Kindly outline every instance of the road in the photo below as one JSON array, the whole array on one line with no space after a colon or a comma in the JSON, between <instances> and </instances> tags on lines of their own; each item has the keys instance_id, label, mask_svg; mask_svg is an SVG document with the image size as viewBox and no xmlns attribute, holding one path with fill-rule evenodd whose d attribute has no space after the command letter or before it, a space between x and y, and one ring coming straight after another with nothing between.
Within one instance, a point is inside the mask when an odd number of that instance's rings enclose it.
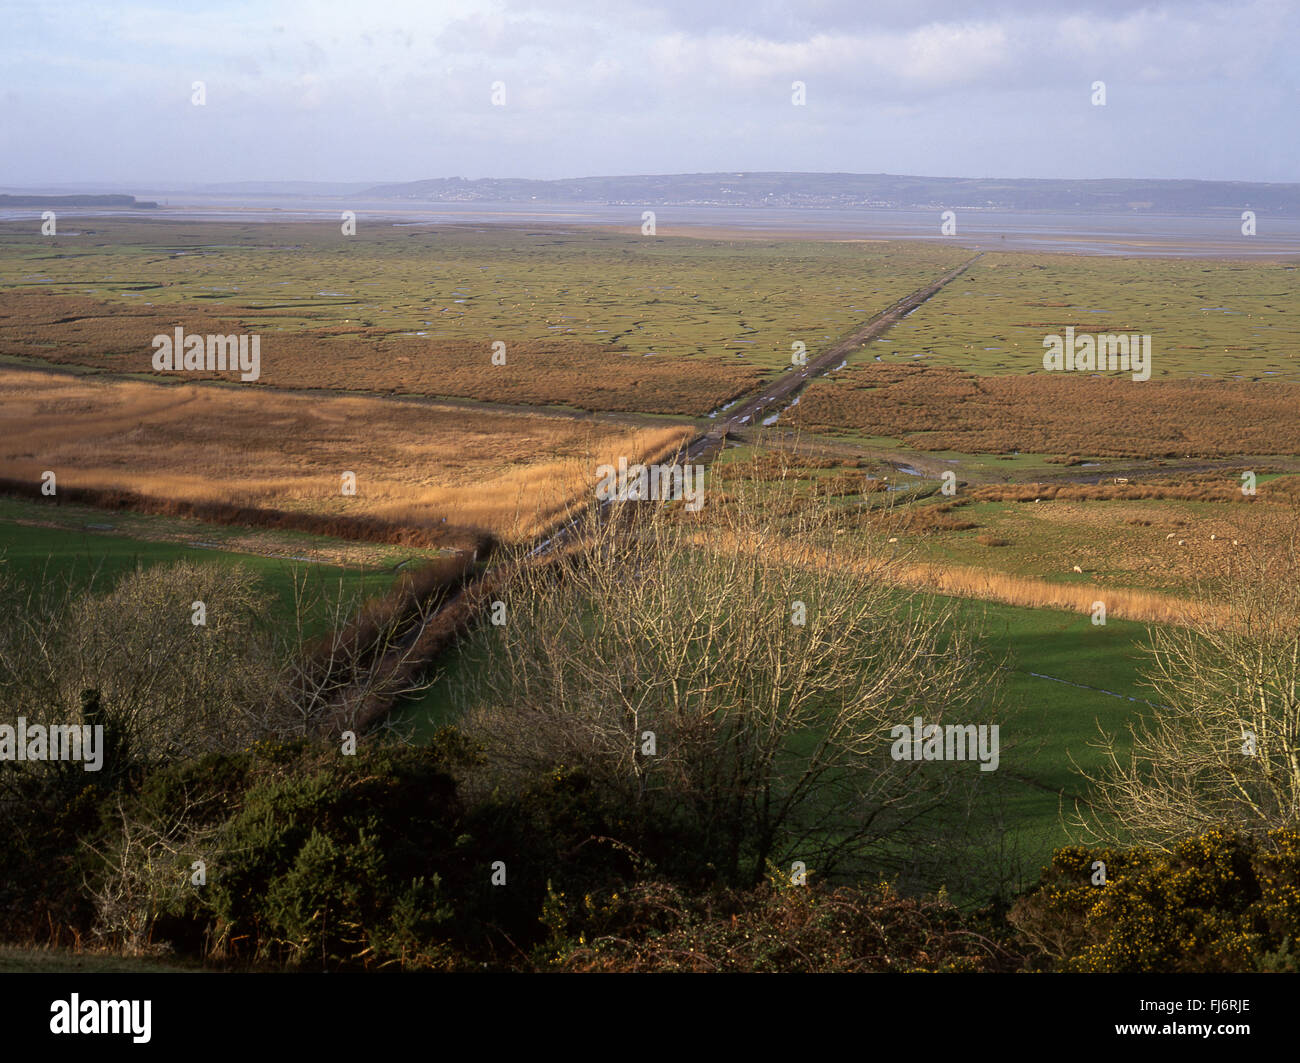
<instances>
[{"instance_id":1,"label":"road","mask_svg":"<svg viewBox=\"0 0 1300 1063\"><path fill-rule=\"evenodd\" d=\"M796 366L740 400L726 418L688 445L685 460L695 462L717 451L729 433L754 425L770 413L784 409L802 390L809 381L836 368L864 345L879 338L903 317L921 305L971 267L983 254L979 253L934 281L902 298L872 317L861 326L802 366Z\"/></svg>"}]
</instances>

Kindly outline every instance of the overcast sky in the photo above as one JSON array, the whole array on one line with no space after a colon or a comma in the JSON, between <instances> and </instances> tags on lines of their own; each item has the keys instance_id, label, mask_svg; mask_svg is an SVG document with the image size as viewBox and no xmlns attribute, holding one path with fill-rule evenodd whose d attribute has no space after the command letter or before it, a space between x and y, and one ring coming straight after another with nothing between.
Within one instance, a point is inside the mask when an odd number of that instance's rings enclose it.
<instances>
[{"instance_id":1,"label":"overcast sky","mask_svg":"<svg viewBox=\"0 0 1300 1063\"><path fill-rule=\"evenodd\" d=\"M238 180L390 181L452 176L538 177L755 170L881 172L944 176L1145 177L1300 181L1300 3L1287 0L1137 4L1097 0L1014 0L979 5L946 0L456 0L266 0L196 3L0 1L0 185L99 183L155 188ZM1094 81L1105 81L1106 106L1092 104ZM791 103L795 80L806 84L806 106ZM195 80L206 83L206 105L191 103ZM493 82L505 83L505 106L492 105Z\"/></svg>"}]
</instances>

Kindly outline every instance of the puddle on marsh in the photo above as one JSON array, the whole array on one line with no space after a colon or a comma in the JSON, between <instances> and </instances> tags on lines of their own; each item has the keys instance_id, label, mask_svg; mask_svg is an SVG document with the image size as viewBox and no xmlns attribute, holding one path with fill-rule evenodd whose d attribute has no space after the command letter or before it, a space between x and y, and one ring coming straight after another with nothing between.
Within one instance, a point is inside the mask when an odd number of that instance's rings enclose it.
<instances>
[{"instance_id":1,"label":"puddle on marsh","mask_svg":"<svg viewBox=\"0 0 1300 1063\"><path fill-rule=\"evenodd\" d=\"M794 398L787 406L775 413L764 419L762 423L765 426L770 426L776 423L781 415L791 408L799 403L801 395Z\"/></svg>"}]
</instances>

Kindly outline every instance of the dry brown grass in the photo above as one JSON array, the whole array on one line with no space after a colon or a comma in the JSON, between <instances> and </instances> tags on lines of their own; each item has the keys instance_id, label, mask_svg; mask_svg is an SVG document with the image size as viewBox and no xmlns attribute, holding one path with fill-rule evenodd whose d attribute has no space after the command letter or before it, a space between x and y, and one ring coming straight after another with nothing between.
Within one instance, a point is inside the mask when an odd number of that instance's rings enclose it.
<instances>
[{"instance_id":1,"label":"dry brown grass","mask_svg":"<svg viewBox=\"0 0 1300 1063\"><path fill-rule=\"evenodd\" d=\"M962 508L966 503L947 503L907 506L900 510L886 509L871 515L879 527L895 529L905 533L925 533L970 530L980 526L978 522L962 516L951 516L953 510Z\"/></svg>"},{"instance_id":2,"label":"dry brown grass","mask_svg":"<svg viewBox=\"0 0 1300 1063\"><path fill-rule=\"evenodd\" d=\"M1036 499L1067 501L1126 501L1155 500L1252 504L1258 501L1286 501L1300 496L1300 478L1284 477L1272 482L1259 485L1255 495L1243 495L1240 482L1229 474L1219 473L1182 478L1171 482L1149 482L1122 484L994 484L971 489L968 496L975 501L999 501L1032 502Z\"/></svg>"},{"instance_id":3,"label":"dry brown grass","mask_svg":"<svg viewBox=\"0 0 1300 1063\"><path fill-rule=\"evenodd\" d=\"M1242 454L1300 454L1300 386L1294 384L1216 380L1139 382L1066 373L992 376L980 376L947 367L881 365L849 366L834 383L815 381L805 390L802 402L783 416L792 427L814 432L849 430L900 439L910 448L978 453L1084 454L1113 458L1224 457Z\"/></svg>"},{"instance_id":4,"label":"dry brown grass","mask_svg":"<svg viewBox=\"0 0 1300 1063\"><path fill-rule=\"evenodd\" d=\"M0 475L37 483L45 469L56 472L59 486L129 491L157 498L373 519L411 525L478 527L506 539L525 538L548 524L595 481L595 465L626 455L630 461L653 460L676 449L693 431L677 426L640 430L580 419L492 412L370 398L321 399L249 387L169 386L5 369L0 372ZM356 473L356 496L341 495L342 473Z\"/></svg>"},{"instance_id":5,"label":"dry brown grass","mask_svg":"<svg viewBox=\"0 0 1300 1063\"><path fill-rule=\"evenodd\" d=\"M1160 593L1082 583L1061 584L1034 577L1020 576L976 567L945 564L916 564L905 567L903 581L905 585L948 595L1000 602L1012 605L1035 608L1051 608L1087 614L1092 612L1097 601L1104 603L1108 617L1146 622L1186 624L1197 607L1190 600Z\"/></svg>"},{"instance_id":6,"label":"dry brown grass","mask_svg":"<svg viewBox=\"0 0 1300 1063\"><path fill-rule=\"evenodd\" d=\"M792 564L849 571L875 578L884 578L908 588L951 596L971 598L1033 608L1050 608L1089 614L1097 601L1104 602L1108 617L1147 622L1186 624L1194 614L1204 616L1205 605L1171 595L1083 583L1063 584L971 566L928 563L889 563L881 553L857 555L847 552L832 552L801 543L788 542L776 549L769 542L761 546L767 555ZM746 543L730 533L709 532L706 540L712 548L738 550L760 549L759 543Z\"/></svg>"},{"instance_id":7,"label":"dry brown grass","mask_svg":"<svg viewBox=\"0 0 1300 1063\"><path fill-rule=\"evenodd\" d=\"M760 385L762 368L722 357L642 357L640 352L565 339L510 341L505 366L491 364L493 335L474 343L395 334L387 330L341 323L327 327L268 329L194 305L159 307L112 304L83 296L0 291L0 354L125 373L152 373L152 338L181 326L190 334L259 333L262 368L258 384L288 388L317 388L448 397L524 405L562 405L584 409L700 416ZM236 373L186 372L187 379L234 380ZM259 318L274 317L275 311L259 310Z\"/></svg>"}]
</instances>

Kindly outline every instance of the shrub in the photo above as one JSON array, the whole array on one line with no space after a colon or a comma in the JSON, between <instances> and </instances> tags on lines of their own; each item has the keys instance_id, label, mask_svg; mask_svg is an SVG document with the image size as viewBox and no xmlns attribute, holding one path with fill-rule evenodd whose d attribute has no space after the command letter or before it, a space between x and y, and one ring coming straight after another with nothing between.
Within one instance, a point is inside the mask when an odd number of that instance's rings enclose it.
<instances>
[{"instance_id":1,"label":"shrub","mask_svg":"<svg viewBox=\"0 0 1300 1063\"><path fill-rule=\"evenodd\" d=\"M772 881L752 890L690 895L665 882L648 882L626 893L597 898L585 893L580 903L553 892L547 914L552 927L553 966L569 971L706 972L971 972L1016 970L1023 960L1001 932L981 916L964 914L941 898L904 898L887 885L852 887L793 886Z\"/></svg>"},{"instance_id":2,"label":"shrub","mask_svg":"<svg viewBox=\"0 0 1300 1063\"><path fill-rule=\"evenodd\" d=\"M1289 948L1300 933L1300 832L1279 829L1262 840L1226 831L1213 831L1181 841L1170 851L1067 848L1058 851L1038 886L1016 903L1009 921L1040 954L1040 963L1057 970L1088 972L1221 972L1287 968L1295 962ZM1094 861L1105 863L1105 885L1092 885Z\"/></svg>"}]
</instances>

